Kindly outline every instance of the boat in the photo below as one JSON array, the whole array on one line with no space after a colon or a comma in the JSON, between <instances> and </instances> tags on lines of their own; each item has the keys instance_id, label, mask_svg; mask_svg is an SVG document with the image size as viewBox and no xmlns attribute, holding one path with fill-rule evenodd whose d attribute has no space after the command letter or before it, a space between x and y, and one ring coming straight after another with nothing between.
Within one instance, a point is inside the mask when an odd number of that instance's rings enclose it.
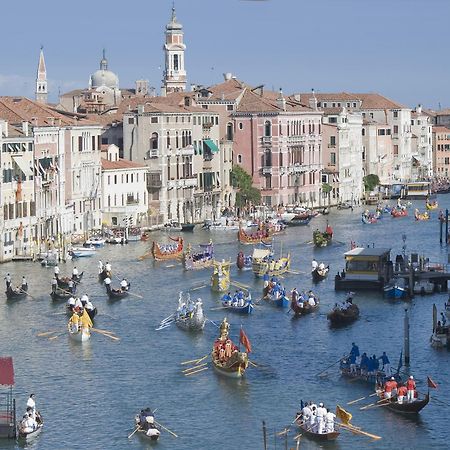
<instances>
[{"instance_id":1,"label":"boat","mask_svg":"<svg viewBox=\"0 0 450 450\"><path fill-rule=\"evenodd\" d=\"M307 213L303 214L296 214L292 219L285 223L289 226L307 226L313 217L311 214Z\"/></svg>"},{"instance_id":2,"label":"boat","mask_svg":"<svg viewBox=\"0 0 450 450\"><path fill-rule=\"evenodd\" d=\"M389 298L399 299L404 298L408 296L408 289L404 278L397 278L390 281L387 285L383 287L384 295Z\"/></svg>"},{"instance_id":3,"label":"boat","mask_svg":"<svg viewBox=\"0 0 450 450\"><path fill-rule=\"evenodd\" d=\"M243 376L249 364L248 355L250 348L250 344L242 329L240 335L240 341L244 344L248 352L241 352L237 346L232 341L229 336L229 324L225 318L220 326L220 337L215 340L211 354L212 363L215 370L219 373L226 376L234 378L239 378Z\"/></svg>"},{"instance_id":4,"label":"boat","mask_svg":"<svg viewBox=\"0 0 450 450\"><path fill-rule=\"evenodd\" d=\"M24 298L27 296L28 286L27 286L23 288L19 285L16 289L11 287L13 286L9 285L6 290L5 295L6 293L7 300L19 300Z\"/></svg>"},{"instance_id":5,"label":"boat","mask_svg":"<svg viewBox=\"0 0 450 450\"><path fill-rule=\"evenodd\" d=\"M184 232L193 232L195 227L195 224L191 223L182 223L181 226L181 231Z\"/></svg>"},{"instance_id":6,"label":"boat","mask_svg":"<svg viewBox=\"0 0 450 450\"><path fill-rule=\"evenodd\" d=\"M313 282L318 282L323 280L327 277L329 270L329 266L324 267L320 268L320 263L316 268L311 271Z\"/></svg>"},{"instance_id":7,"label":"boat","mask_svg":"<svg viewBox=\"0 0 450 450\"><path fill-rule=\"evenodd\" d=\"M44 421L42 415L36 411L36 421L37 427L33 430L27 428L23 426L22 422L18 424L17 428L18 432L18 436L19 440L23 440L27 442L30 442L40 435L44 425Z\"/></svg>"},{"instance_id":8,"label":"boat","mask_svg":"<svg viewBox=\"0 0 450 450\"><path fill-rule=\"evenodd\" d=\"M58 265L58 259L57 255L50 255L52 256L47 256L43 259L41 261L41 266L46 267L54 267Z\"/></svg>"},{"instance_id":9,"label":"boat","mask_svg":"<svg viewBox=\"0 0 450 450\"><path fill-rule=\"evenodd\" d=\"M193 252L190 244L188 245L183 257L183 261L185 269L188 270L204 269L212 266L213 262L214 251L214 247L212 241L207 244L200 244L200 250L196 252Z\"/></svg>"},{"instance_id":10,"label":"boat","mask_svg":"<svg viewBox=\"0 0 450 450\"><path fill-rule=\"evenodd\" d=\"M69 337L73 340L79 342L84 342L89 340L91 336L91 335L89 327L79 327L73 326L69 321L68 326Z\"/></svg>"},{"instance_id":11,"label":"boat","mask_svg":"<svg viewBox=\"0 0 450 450\"><path fill-rule=\"evenodd\" d=\"M238 239L241 244L257 244L262 241L270 239L271 234L270 229L263 228L251 233L244 232L244 228L240 227L238 233Z\"/></svg>"},{"instance_id":12,"label":"boat","mask_svg":"<svg viewBox=\"0 0 450 450\"><path fill-rule=\"evenodd\" d=\"M450 325L447 325L445 317L443 317L443 323L437 320L437 309L435 304L433 304L433 331L430 337L430 342L432 347L437 348L445 348L450 349ZM448 317L449 307L450 305L447 301L445 305L446 310L446 314Z\"/></svg>"},{"instance_id":13,"label":"boat","mask_svg":"<svg viewBox=\"0 0 450 450\"><path fill-rule=\"evenodd\" d=\"M362 213L362 216L361 216L363 224L370 224L377 223L378 221L378 217L377 217L372 214Z\"/></svg>"},{"instance_id":14,"label":"boat","mask_svg":"<svg viewBox=\"0 0 450 450\"><path fill-rule=\"evenodd\" d=\"M408 214L407 209L405 208L394 207L391 211L391 216L395 218L406 217Z\"/></svg>"},{"instance_id":15,"label":"boat","mask_svg":"<svg viewBox=\"0 0 450 450\"><path fill-rule=\"evenodd\" d=\"M163 244L153 241L152 250L152 255L156 261L161 261L165 260L178 259L182 258L183 254L183 244L184 242L182 237L173 238L169 237L174 243L167 244Z\"/></svg>"},{"instance_id":16,"label":"boat","mask_svg":"<svg viewBox=\"0 0 450 450\"><path fill-rule=\"evenodd\" d=\"M234 232L239 231L239 227L248 227L252 222L246 222L242 224L240 219L236 219L227 217L222 217L218 220L205 220L204 224L203 224L202 228L212 231L232 231Z\"/></svg>"},{"instance_id":17,"label":"boat","mask_svg":"<svg viewBox=\"0 0 450 450\"><path fill-rule=\"evenodd\" d=\"M83 247L89 248L92 247L99 248L104 246L106 241L104 238L98 237L90 237L85 243L84 241Z\"/></svg>"},{"instance_id":18,"label":"boat","mask_svg":"<svg viewBox=\"0 0 450 450\"><path fill-rule=\"evenodd\" d=\"M110 271L106 270L105 266L104 268L103 266L103 270L98 274L99 280L100 281L102 282L103 281L107 278L111 278L112 275Z\"/></svg>"},{"instance_id":19,"label":"boat","mask_svg":"<svg viewBox=\"0 0 450 450\"><path fill-rule=\"evenodd\" d=\"M429 201L426 201L426 209L429 210L434 210L438 208L439 206L438 202L437 201L433 201L431 204Z\"/></svg>"},{"instance_id":20,"label":"boat","mask_svg":"<svg viewBox=\"0 0 450 450\"><path fill-rule=\"evenodd\" d=\"M168 222L164 224L164 229L167 231L171 231L173 232L178 231L182 231L182 227L180 223L177 221L173 219L172 219Z\"/></svg>"},{"instance_id":21,"label":"boat","mask_svg":"<svg viewBox=\"0 0 450 450\"><path fill-rule=\"evenodd\" d=\"M225 295L222 298L222 307L232 312L240 314L251 314L254 308L253 301L252 303L251 293L248 291L246 295L242 298L241 302L236 296L232 299Z\"/></svg>"},{"instance_id":22,"label":"boat","mask_svg":"<svg viewBox=\"0 0 450 450\"><path fill-rule=\"evenodd\" d=\"M55 291L50 293L50 295L53 301L63 300L67 300L75 294L75 290L73 292L57 287ZM77 289L75 287L74 285L74 289Z\"/></svg>"},{"instance_id":23,"label":"boat","mask_svg":"<svg viewBox=\"0 0 450 450\"><path fill-rule=\"evenodd\" d=\"M127 241L123 235L122 236L116 235L112 235L107 238L106 239L106 243L111 244L126 244L127 242Z\"/></svg>"},{"instance_id":24,"label":"boat","mask_svg":"<svg viewBox=\"0 0 450 450\"><path fill-rule=\"evenodd\" d=\"M379 405L383 405L383 408L386 408L397 413L406 414L417 414L428 404L430 400L430 395L428 391L425 395L418 394L418 398L411 402L407 402L405 399L402 403L398 403L397 396L386 400L383 396L384 391L382 385L378 385L376 392L379 399L380 397Z\"/></svg>"},{"instance_id":25,"label":"boat","mask_svg":"<svg viewBox=\"0 0 450 450\"><path fill-rule=\"evenodd\" d=\"M332 441L336 440L339 436L341 432L334 430L336 431L331 432L319 433L312 430L303 419L301 413L297 413L297 416L295 420L296 425L302 430L302 434L311 439L319 441Z\"/></svg>"},{"instance_id":26,"label":"boat","mask_svg":"<svg viewBox=\"0 0 450 450\"><path fill-rule=\"evenodd\" d=\"M265 297L264 296L264 300L268 301L271 304L278 307L285 308L289 307L290 301L289 299L285 294L281 293L276 293L269 291Z\"/></svg>"},{"instance_id":27,"label":"boat","mask_svg":"<svg viewBox=\"0 0 450 450\"><path fill-rule=\"evenodd\" d=\"M71 280L75 284L76 284L80 283L83 277L84 273L84 271L83 271L78 275L74 275L71 277L65 276L67 277L58 277L57 280L58 287L62 289L69 289L69 284Z\"/></svg>"},{"instance_id":28,"label":"boat","mask_svg":"<svg viewBox=\"0 0 450 450\"><path fill-rule=\"evenodd\" d=\"M419 209L416 208L414 214L415 219L416 221L420 221L429 220L430 218L430 217L427 211L420 213Z\"/></svg>"},{"instance_id":29,"label":"boat","mask_svg":"<svg viewBox=\"0 0 450 450\"><path fill-rule=\"evenodd\" d=\"M433 283L427 280L420 280L415 282L413 290L414 293L422 295L431 294L434 292L435 286Z\"/></svg>"},{"instance_id":30,"label":"boat","mask_svg":"<svg viewBox=\"0 0 450 450\"><path fill-rule=\"evenodd\" d=\"M252 267L252 256L250 255L246 256L241 250L238 254L237 259L236 266L237 264L238 269L243 270L250 270Z\"/></svg>"},{"instance_id":31,"label":"boat","mask_svg":"<svg viewBox=\"0 0 450 450\"><path fill-rule=\"evenodd\" d=\"M125 234L128 242L136 242L141 240L142 231L140 227L131 227L127 229L129 230L125 230Z\"/></svg>"},{"instance_id":32,"label":"boat","mask_svg":"<svg viewBox=\"0 0 450 450\"><path fill-rule=\"evenodd\" d=\"M203 311L202 302L200 298L195 301L191 300L188 292L185 296L181 291L178 299L179 304L174 317L175 324L180 328L187 331L200 331L204 328L206 321Z\"/></svg>"},{"instance_id":33,"label":"boat","mask_svg":"<svg viewBox=\"0 0 450 450\"><path fill-rule=\"evenodd\" d=\"M153 441L157 441L160 436L160 430L156 423L154 419L154 412L157 412L150 409L152 408L147 408L140 411L140 413L135 415L135 431L141 436L146 439Z\"/></svg>"},{"instance_id":34,"label":"boat","mask_svg":"<svg viewBox=\"0 0 450 450\"><path fill-rule=\"evenodd\" d=\"M309 314L316 311L319 307L320 300L319 300L318 296L311 291L307 294L304 292L301 293L298 300L296 302L293 298L290 302L290 308L294 313L294 317L299 317L303 315ZM315 304L309 303L310 298L314 299Z\"/></svg>"},{"instance_id":35,"label":"boat","mask_svg":"<svg viewBox=\"0 0 450 450\"><path fill-rule=\"evenodd\" d=\"M331 227L332 226L327 225L326 230L322 232L317 229L313 232L313 242L316 247L325 247L331 243L333 235L333 231Z\"/></svg>"},{"instance_id":36,"label":"boat","mask_svg":"<svg viewBox=\"0 0 450 450\"><path fill-rule=\"evenodd\" d=\"M268 249L254 249L252 256L252 269L254 274L258 277L263 277L266 273L270 277L275 276L279 276L285 273L289 270L290 264L290 253L285 257L281 257L275 261L273 258L273 253Z\"/></svg>"},{"instance_id":37,"label":"boat","mask_svg":"<svg viewBox=\"0 0 450 450\"><path fill-rule=\"evenodd\" d=\"M112 288L110 284L109 283L105 283L107 295L108 295L109 299L119 299L127 297L129 295L130 283L128 283L127 289L124 289L120 288L116 289Z\"/></svg>"},{"instance_id":38,"label":"boat","mask_svg":"<svg viewBox=\"0 0 450 450\"><path fill-rule=\"evenodd\" d=\"M88 248L82 247L74 247L70 250L69 251L69 255L70 255L74 258L87 257L91 257L95 255L96 254L96 250L94 246L92 246Z\"/></svg>"},{"instance_id":39,"label":"boat","mask_svg":"<svg viewBox=\"0 0 450 450\"><path fill-rule=\"evenodd\" d=\"M359 309L356 304L352 304L349 307L344 309L338 306L333 309L332 311L327 314L327 318L330 322L330 326L335 327L344 326L357 320L359 316Z\"/></svg>"},{"instance_id":40,"label":"boat","mask_svg":"<svg viewBox=\"0 0 450 450\"><path fill-rule=\"evenodd\" d=\"M211 286L214 291L223 292L228 290L230 285L230 268L231 262L223 260L220 262L213 260L213 273L211 277Z\"/></svg>"}]
</instances>

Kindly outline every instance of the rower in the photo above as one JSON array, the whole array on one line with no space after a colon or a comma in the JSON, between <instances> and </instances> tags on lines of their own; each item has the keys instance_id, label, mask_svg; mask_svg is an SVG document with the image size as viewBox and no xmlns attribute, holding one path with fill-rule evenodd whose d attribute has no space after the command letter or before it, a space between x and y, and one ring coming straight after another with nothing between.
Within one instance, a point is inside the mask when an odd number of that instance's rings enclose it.
<instances>
[{"instance_id":1,"label":"rower","mask_svg":"<svg viewBox=\"0 0 450 450\"><path fill-rule=\"evenodd\" d=\"M28 286L25 276L22 277L22 282L21 289L22 291L26 291L28 290Z\"/></svg>"},{"instance_id":2,"label":"rower","mask_svg":"<svg viewBox=\"0 0 450 450\"><path fill-rule=\"evenodd\" d=\"M411 375L407 381L406 383L407 393L407 401L409 402L413 402L415 399L415 393L416 385L414 379L415 378Z\"/></svg>"},{"instance_id":3,"label":"rower","mask_svg":"<svg viewBox=\"0 0 450 450\"><path fill-rule=\"evenodd\" d=\"M334 423L336 416L333 412L330 411L330 409L327 409L327 412L325 418L325 431L326 433L330 433L334 432Z\"/></svg>"},{"instance_id":4,"label":"rower","mask_svg":"<svg viewBox=\"0 0 450 450\"><path fill-rule=\"evenodd\" d=\"M80 299L78 298L76 298L74 309L80 311L83 309L83 305Z\"/></svg>"},{"instance_id":5,"label":"rower","mask_svg":"<svg viewBox=\"0 0 450 450\"><path fill-rule=\"evenodd\" d=\"M27 408L31 408L31 415L34 420L35 418L36 412L35 403L35 399L34 401L35 394L31 393L29 397L26 404Z\"/></svg>"},{"instance_id":6,"label":"rower","mask_svg":"<svg viewBox=\"0 0 450 450\"><path fill-rule=\"evenodd\" d=\"M5 278L6 282L6 287L7 289L10 288L11 284L11 277L9 273L8 272Z\"/></svg>"},{"instance_id":7,"label":"rower","mask_svg":"<svg viewBox=\"0 0 450 450\"><path fill-rule=\"evenodd\" d=\"M106 262L105 267L106 272L109 274L111 273L111 264L108 262Z\"/></svg>"},{"instance_id":8,"label":"rower","mask_svg":"<svg viewBox=\"0 0 450 450\"><path fill-rule=\"evenodd\" d=\"M315 259L314 257L311 264L312 266L312 271L316 270L318 266L318 264L316 260Z\"/></svg>"},{"instance_id":9,"label":"rower","mask_svg":"<svg viewBox=\"0 0 450 450\"><path fill-rule=\"evenodd\" d=\"M313 291L309 291L308 296L309 297L308 300L309 305L314 307L315 305L316 307L316 301L313 293L311 292Z\"/></svg>"},{"instance_id":10,"label":"rower","mask_svg":"<svg viewBox=\"0 0 450 450\"><path fill-rule=\"evenodd\" d=\"M401 384L399 384L399 386L397 390L397 395L398 403L401 404L404 402L405 397L407 394L407 388L405 385Z\"/></svg>"},{"instance_id":11,"label":"rower","mask_svg":"<svg viewBox=\"0 0 450 450\"><path fill-rule=\"evenodd\" d=\"M325 266L323 262L322 262L318 265L318 269L322 271L325 269Z\"/></svg>"},{"instance_id":12,"label":"rower","mask_svg":"<svg viewBox=\"0 0 450 450\"><path fill-rule=\"evenodd\" d=\"M350 350L350 355L354 354L356 360L358 360L360 356L360 353L359 348L353 341L351 351Z\"/></svg>"},{"instance_id":13,"label":"rower","mask_svg":"<svg viewBox=\"0 0 450 450\"><path fill-rule=\"evenodd\" d=\"M222 299L223 302L228 305L231 305L232 297L231 298L231 293L229 292L223 296Z\"/></svg>"},{"instance_id":14,"label":"rower","mask_svg":"<svg viewBox=\"0 0 450 450\"><path fill-rule=\"evenodd\" d=\"M385 382L384 391L384 398L389 399L392 397L392 384L391 380L389 380Z\"/></svg>"},{"instance_id":15,"label":"rower","mask_svg":"<svg viewBox=\"0 0 450 450\"><path fill-rule=\"evenodd\" d=\"M56 293L56 291L58 284L57 276L55 275L52 280L51 285L52 283L52 293Z\"/></svg>"},{"instance_id":16,"label":"rower","mask_svg":"<svg viewBox=\"0 0 450 450\"><path fill-rule=\"evenodd\" d=\"M79 274L78 270L76 266L74 266L72 273L72 277L73 279L77 279L79 275Z\"/></svg>"},{"instance_id":17,"label":"rower","mask_svg":"<svg viewBox=\"0 0 450 450\"><path fill-rule=\"evenodd\" d=\"M302 415L303 423L306 424L310 422L310 420L312 413L310 406L306 403L302 410Z\"/></svg>"},{"instance_id":18,"label":"rower","mask_svg":"<svg viewBox=\"0 0 450 450\"><path fill-rule=\"evenodd\" d=\"M390 382L391 380L392 393L392 397L396 397L397 395L397 389L398 385L394 377L391 377Z\"/></svg>"},{"instance_id":19,"label":"rower","mask_svg":"<svg viewBox=\"0 0 450 450\"><path fill-rule=\"evenodd\" d=\"M325 423L325 418L327 411L324 407L323 403L319 403L319 408L318 406L316 414L317 422L317 432L321 435L324 431Z\"/></svg>"},{"instance_id":20,"label":"rower","mask_svg":"<svg viewBox=\"0 0 450 450\"><path fill-rule=\"evenodd\" d=\"M54 274L57 279L59 276L60 270L58 265L57 264L54 268Z\"/></svg>"},{"instance_id":21,"label":"rower","mask_svg":"<svg viewBox=\"0 0 450 450\"><path fill-rule=\"evenodd\" d=\"M299 296L299 294L296 288L295 287L292 291L291 296L291 300L295 303L297 303Z\"/></svg>"},{"instance_id":22,"label":"rower","mask_svg":"<svg viewBox=\"0 0 450 450\"><path fill-rule=\"evenodd\" d=\"M441 318L442 326L445 327L446 325L447 320L443 312L441 312Z\"/></svg>"},{"instance_id":23,"label":"rower","mask_svg":"<svg viewBox=\"0 0 450 450\"><path fill-rule=\"evenodd\" d=\"M386 376L388 377L391 375L390 364L389 358L387 357L386 352L383 352L382 356L381 356L377 359L381 359L383 366L382 370L384 371Z\"/></svg>"},{"instance_id":24,"label":"rower","mask_svg":"<svg viewBox=\"0 0 450 450\"><path fill-rule=\"evenodd\" d=\"M70 293L74 294L76 289L75 290L75 285L72 279L71 278L68 282L68 289Z\"/></svg>"},{"instance_id":25,"label":"rower","mask_svg":"<svg viewBox=\"0 0 450 450\"><path fill-rule=\"evenodd\" d=\"M111 279L108 277L107 276L104 280L105 285L108 287L111 283Z\"/></svg>"},{"instance_id":26,"label":"rower","mask_svg":"<svg viewBox=\"0 0 450 450\"><path fill-rule=\"evenodd\" d=\"M94 309L94 307L91 301L90 302L89 298L85 305L85 309L89 312L93 311Z\"/></svg>"},{"instance_id":27,"label":"rower","mask_svg":"<svg viewBox=\"0 0 450 450\"><path fill-rule=\"evenodd\" d=\"M127 291L128 289L128 283L126 279L124 277L123 280L122 280L120 285L121 285L122 292L123 291Z\"/></svg>"},{"instance_id":28,"label":"rower","mask_svg":"<svg viewBox=\"0 0 450 450\"><path fill-rule=\"evenodd\" d=\"M104 268L103 262L100 260L99 259L98 266L99 274L101 274L103 272Z\"/></svg>"},{"instance_id":29,"label":"rower","mask_svg":"<svg viewBox=\"0 0 450 450\"><path fill-rule=\"evenodd\" d=\"M88 296L85 294L83 294L81 298L81 303L84 308L86 304L89 300Z\"/></svg>"},{"instance_id":30,"label":"rower","mask_svg":"<svg viewBox=\"0 0 450 450\"><path fill-rule=\"evenodd\" d=\"M368 370L369 362L369 358L368 358L366 353L364 352L361 357L360 370L361 368L361 374L367 374Z\"/></svg>"},{"instance_id":31,"label":"rower","mask_svg":"<svg viewBox=\"0 0 450 450\"><path fill-rule=\"evenodd\" d=\"M72 295L68 300L67 304L69 309L70 309L72 312L75 306L75 299Z\"/></svg>"},{"instance_id":32,"label":"rower","mask_svg":"<svg viewBox=\"0 0 450 450\"><path fill-rule=\"evenodd\" d=\"M37 424L35 420L33 418L31 414L29 414L27 418L27 415L24 415L24 420L22 421L23 425L23 431L26 433L30 433L36 429L37 428Z\"/></svg>"}]
</instances>

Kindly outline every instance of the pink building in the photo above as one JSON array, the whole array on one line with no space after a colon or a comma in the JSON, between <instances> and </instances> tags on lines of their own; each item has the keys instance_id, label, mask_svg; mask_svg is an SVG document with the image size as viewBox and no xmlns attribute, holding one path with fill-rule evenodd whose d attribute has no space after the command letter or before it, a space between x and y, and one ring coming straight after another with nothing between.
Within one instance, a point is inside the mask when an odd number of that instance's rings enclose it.
<instances>
[{"instance_id":1,"label":"pink building","mask_svg":"<svg viewBox=\"0 0 450 450\"><path fill-rule=\"evenodd\" d=\"M236 109L232 115L234 122L234 163L241 165L253 178L255 187L260 188L263 203L267 205L286 205L301 204L307 206L317 206L323 204L320 197L322 161L322 127L321 123L322 113L291 98L285 98L282 93L264 92L261 87L252 90L246 89L242 96Z\"/></svg>"}]
</instances>

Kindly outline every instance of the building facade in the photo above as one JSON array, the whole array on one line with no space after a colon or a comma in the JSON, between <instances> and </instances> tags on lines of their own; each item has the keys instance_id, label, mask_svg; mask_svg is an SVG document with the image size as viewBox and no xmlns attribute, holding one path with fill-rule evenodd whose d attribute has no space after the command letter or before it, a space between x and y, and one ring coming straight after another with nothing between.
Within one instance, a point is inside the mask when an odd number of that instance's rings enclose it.
<instances>
[{"instance_id":1,"label":"building facade","mask_svg":"<svg viewBox=\"0 0 450 450\"><path fill-rule=\"evenodd\" d=\"M412 150L412 173L411 178L414 180L426 180L432 177L433 173L433 153L432 130L432 118L426 113L425 113L420 104L411 113Z\"/></svg>"},{"instance_id":2,"label":"building facade","mask_svg":"<svg viewBox=\"0 0 450 450\"><path fill-rule=\"evenodd\" d=\"M450 178L450 128L439 126L434 126L432 129L433 160L433 173L436 178Z\"/></svg>"}]
</instances>

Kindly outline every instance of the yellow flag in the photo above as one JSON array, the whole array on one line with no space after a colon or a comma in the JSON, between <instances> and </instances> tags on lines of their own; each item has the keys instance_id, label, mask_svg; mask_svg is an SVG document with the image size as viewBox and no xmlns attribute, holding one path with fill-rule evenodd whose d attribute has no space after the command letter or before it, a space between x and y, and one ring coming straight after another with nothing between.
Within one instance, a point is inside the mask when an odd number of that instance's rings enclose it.
<instances>
[{"instance_id":1,"label":"yellow flag","mask_svg":"<svg viewBox=\"0 0 450 450\"><path fill-rule=\"evenodd\" d=\"M349 424L352 418L352 414L348 412L338 405L336 407L336 416L345 424Z\"/></svg>"},{"instance_id":2,"label":"yellow flag","mask_svg":"<svg viewBox=\"0 0 450 450\"><path fill-rule=\"evenodd\" d=\"M81 322L84 327L92 327L93 325L93 324L85 308L81 317Z\"/></svg>"}]
</instances>

